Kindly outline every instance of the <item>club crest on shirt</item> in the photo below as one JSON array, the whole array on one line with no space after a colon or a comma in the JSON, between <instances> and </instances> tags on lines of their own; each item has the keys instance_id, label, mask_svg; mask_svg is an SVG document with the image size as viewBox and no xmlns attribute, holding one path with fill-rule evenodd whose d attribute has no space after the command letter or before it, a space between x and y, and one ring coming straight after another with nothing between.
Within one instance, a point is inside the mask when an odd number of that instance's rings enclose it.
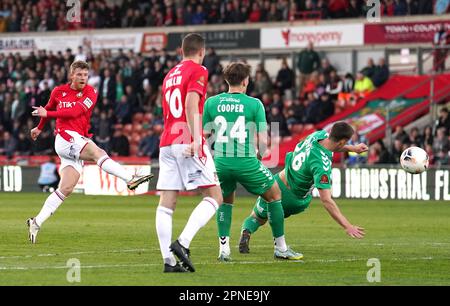
<instances>
[{"instance_id":1,"label":"club crest on shirt","mask_svg":"<svg viewBox=\"0 0 450 306\"><path fill-rule=\"evenodd\" d=\"M320 183L323 184L329 184L329 179L327 175L325 174L321 176Z\"/></svg>"},{"instance_id":2,"label":"club crest on shirt","mask_svg":"<svg viewBox=\"0 0 450 306\"><path fill-rule=\"evenodd\" d=\"M197 81L198 84L202 86L205 86L205 80L204 76L201 76Z\"/></svg>"}]
</instances>

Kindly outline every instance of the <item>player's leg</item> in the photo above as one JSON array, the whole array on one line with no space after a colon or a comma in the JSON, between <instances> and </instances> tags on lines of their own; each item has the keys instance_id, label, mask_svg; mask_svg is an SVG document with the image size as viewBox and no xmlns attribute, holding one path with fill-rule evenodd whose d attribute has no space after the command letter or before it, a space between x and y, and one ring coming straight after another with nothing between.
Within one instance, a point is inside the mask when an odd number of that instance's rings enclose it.
<instances>
[{"instance_id":1,"label":"player's leg","mask_svg":"<svg viewBox=\"0 0 450 306\"><path fill-rule=\"evenodd\" d=\"M176 159L171 154L171 147L161 147L159 159L160 168L157 189L160 190L160 197L159 204L156 210L156 216L155 221L157 234L161 253L164 263L164 272L187 272L187 270L180 265L178 263L170 249L171 241L172 243L173 214L176 206L178 190L183 190L182 181L177 168Z\"/></svg>"},{"instance_id":2,"label":"player's leg","mask_svg":"<svg viewBox=\"0 0 450 306\"><path fill-rule=\"evenodd\" d=\"M36 243L37 235L41 227L46 220L52 215L53 215L58 208L63 202L72 192L78 181L80 177L81 165L77 166L71 165L65 165L62 158L62 165L64 168L60 170L61 182L60 180L59 188L49 195L44 203L43 207L39 213L35 218L31 218L27 220L27 224L29 228L29 238L32 243ZM75 168L79 168L78 170Z\"/></svg>"},{"instance_id":3,"label":"player's leg","mask_svg":"<svg viewBox=\"0 0 450 306\"><path fill-rule=\"evenodd\" d=\"M178 169L182 177L184 186L188 190L193 190L199 188L202 192L203 198L192 212L184 229L178 239L171 244L171 249L178 258L187 266L190 271L194 272L195 270L190 259L190 253L189 249L191 241L200 229L207 224L210 219L215 215L218 208L223 202L222 192L219 183L214 162L207 146L204 146L204 151L206 158L201 160L197 157L190 157L186 158L183 154L187 148L187 145L173 145L174 154L177 158Z\"/></svg>"},{"instance_id":4,"label":"player's leg","mask_svg":"<svg viewBox=\"0 0 450 306\"><path fill-rule=\"evenodd\" d=\"M133 175L126 170L123 166L111 159L105 151L97 146L94 142L88 140L81 149L79 158L82 160L96 162L100 168L108 173L120 178L127 183L128 188L132 190L136 189L139 185L149 180L153 177L153 174L145 175L141 175L137 174Z\"/></svg>"},{"instance_id":5,"label":"player's leg","mask_svg":"<svg viewBox=\"0 0 450 306\"><path fill-rule=\"evenodd\" d=\"M218 232L219 244L219 253L218 260L223 261L231 261L230 235L230 231L232 220L232 213L234 200L235 196L236 182L233 176L233 171L229 169L226 159L219 158L215 160L215 164L222 191L222 195L224 196L224 201L217 211L216 216L216 220Z\"/></svg>"},{"instance_id":6,"label":"player's leg","mask_svg":"<svg viewBox=\"0 0 450 306\"><path fill-rule=\"evenodd\" d=\"M281 190L279 184L280 180L276 178L276 181L272 187L261 196L267 202L268 212L268 221L271 226L272 232L274 239L274 243L275 249L274 254L275 258L283 259L296 260L302 259L303 255L300 253L294 252L286 243L284 232L284 210L281 199Z\"/></svg>"},{"instance_id":7,"label":"player's leg","mask_svg":"<svg viewBox=\"0 0 450 306\"><path fill-rule=\"evenodd\" d=\"M230 232L232 220L232 212L235 195L234 189L236 188L235 182L231 183L221 183L223 194L225 189L228 195L224 197L223 205L222 203L217 211L216 216L216 220L218 229L219 245L219 255L218 260L223 261L231 261L230 235ZM230 192L229 190L234 190ZM219 177L220 180L220 174Z\"/></svg>"},{"instance_id":8,"label":"player's leg","mask_svg":"<svg viewBox=\"0 0 450 306\"><path fill-rule=\"evenodd\" d=\"M241 236L239 242L239 253L249 253L249 245L251 234L257 231L260 226L264 225L267 221L267 202L260 197L258 197L256 203L250 216L245 219L242 225L241 230Z\"/></svg>"}]
</instances>

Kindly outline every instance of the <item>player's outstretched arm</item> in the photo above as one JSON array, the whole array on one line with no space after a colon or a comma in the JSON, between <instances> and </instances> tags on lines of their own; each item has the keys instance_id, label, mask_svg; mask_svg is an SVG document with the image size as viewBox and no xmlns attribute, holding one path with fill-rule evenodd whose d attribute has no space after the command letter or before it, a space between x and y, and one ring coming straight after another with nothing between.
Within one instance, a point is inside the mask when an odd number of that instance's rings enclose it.
<instances>
[{"instance_id":1,"label":"player's outstretched arm","mask_svg":"<svg viewBox=\"0 0 450 306\"><path fill-rule=\"evenodd\" d=\"M62 109L55 111L49 111L42 107L43 106L37 107L33 107L34 111L32 113L33 116L37 116L43 118L74 118L80 116L85 110L85 108L80 104L76 104L73 108L67 109Z\"/></svg>"},{"instance_id":2,"label":"player's outstretched arm","mask_svg":"<svg viewBox=\"0 0 450 306\"><path fill-rule=\"evenodd\" d=\"M351 224L341 212L337 205L331 196L331 189L319 189L319 193L320 199L325 208L333 219L340 225L344 228L347 234L352 237L360 239L364 237L365 233L363 228Z\"/></svg>"},{"instance_id":3,"label":"player's outstretched arm","mask_svg":"<svg viewBox=\"0 0 450 306\"><path fill-rule=\"evenodd\" d=\"M361 143L357 145L346 145L339 151L342 152L353 152L359 154L369 151L367 150L369 149L367 145L363 143Z\"/></svg>"}]
</instances>

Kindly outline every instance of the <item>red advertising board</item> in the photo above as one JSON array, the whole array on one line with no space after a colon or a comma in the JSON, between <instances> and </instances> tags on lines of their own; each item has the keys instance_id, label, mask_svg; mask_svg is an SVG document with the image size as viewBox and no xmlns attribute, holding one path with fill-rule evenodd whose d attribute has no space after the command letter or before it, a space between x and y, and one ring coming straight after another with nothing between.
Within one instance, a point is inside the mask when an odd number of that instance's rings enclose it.
<instances>
[{"instance_id":1,"label":"red advertising board","mask_svg":"<svg viewBox=\"0 0 450 306\"><path fill-rule=\"evenodd\" d=\"M158 50L158 51L163 49L166 48L168 40L167 38L167 34L163 33L144 33L142 41L141 52L145 52L143 53L149 52L153 49Z\"/></svg>"},{"instance_id":2,"label":"red advertising board","mask_svg":"<svg viewBox=\"0 0 450 306\"><path fill-rule=\"evenodd\" d=\"M450 21L435 21L431 22L421 22L399 23L366 24L364 28L364 44L387 44L410 43L432 43L434 35L440 29L440 25L445 24L446 31L450 31Z\"/></svg>"}]
</instances>

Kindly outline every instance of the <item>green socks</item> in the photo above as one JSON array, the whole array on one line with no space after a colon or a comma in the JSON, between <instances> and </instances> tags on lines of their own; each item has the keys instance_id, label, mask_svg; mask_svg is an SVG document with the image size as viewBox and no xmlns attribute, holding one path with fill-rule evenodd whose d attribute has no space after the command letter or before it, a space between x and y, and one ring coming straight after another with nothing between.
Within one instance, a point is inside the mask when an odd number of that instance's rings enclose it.
<instances>
[{"instance_id":1,"label":"green socks","mask_svg":"<svg viewBox=\"0 0 450 306\"><path fill-rule=\"evenodd\" d=\"M278 238L276 237L280 237L284 235L284 212L281 204L281 200L276 200L278 201L274 201L267 204L268 210L268 220L272 230L273 237Z\"/></svg>"},{"instance_id":2,"label":"green socks","mask_svg":"<svg viewBox=\"0 0 450 306\"><path fill-rule=\"evenodd\" d=\"M233 205L228 203L222 203L224 204L220 205L217 211L216 215L216 219L218 227L218 237L229 237L230 235L230 231L232 219L232 211Z\"/></svg>"},{"instance_id":3,"label":"green socks","mask_svg":"<svg viewBox=\"0 0 450 306\"><path fill-rule=\"evenodd\" d=\"M248 216L250 217L247 217L242 225L242 227L241 231L246 230L247 230L251 233L252 233L256 232L261 225L260 224L253 216Z\"/></svg>"}]
</instances>

